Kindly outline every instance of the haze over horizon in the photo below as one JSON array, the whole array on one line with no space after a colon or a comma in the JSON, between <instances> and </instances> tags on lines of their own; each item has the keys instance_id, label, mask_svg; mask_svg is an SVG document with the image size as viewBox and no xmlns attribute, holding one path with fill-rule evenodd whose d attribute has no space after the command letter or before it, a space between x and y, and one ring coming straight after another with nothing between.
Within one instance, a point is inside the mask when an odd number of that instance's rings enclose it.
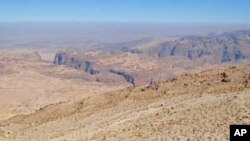
<instances>
[{"instance_id":1,"label":"haze over horizon","mask_svg":"<svg viewBox=\"0 0 250 141\"><path fill-rule=\"evenodd\" d=\"M19 40L24 41L32 41L36 39L44 41L43 38L47 41L60 38L63 41L68 40L72 41L85 39L105 41L106 42L114 42L134 40L145 38L164 36L202 35L206 35L213 32L220 33L228 31L237 30L250 29L250 2L245 0L238 0L237 2L232 0L212 0L208 1L188 0L156 0L128 0L124 1L110 0L101 1L97 0L76 0L72 1L64 0L52 0L54 1L45 0L41 1L37 0L25 0L27 1L12 0L6 1L1 1L0 10L0 32L1 42L15 42Z\"/></svg>"},{"instance_id":2,"label":"haze over horizon","mask_svg":"<svg viewBox=\"0 0 250 141\"><path fill-rule=\"evenodd\" d=\"M151 0L128 0L124 1L108 0L103 1L93 0L83 0L85 1L77 0L73 1L63 0L57 0L51 1L45 0L41 1L35 0L28 0L24 1L14 0L9 1L1 1L0 10L0 22L126 22L171 23L229 23L233 24L238 23L250 23L250 15L248 14L250 11L250 1L242 0L235 1L231 0L212 0L208 1L188 0L190 1L182 0L159 0L155 1Z\"/></svg>"}]
</instances>

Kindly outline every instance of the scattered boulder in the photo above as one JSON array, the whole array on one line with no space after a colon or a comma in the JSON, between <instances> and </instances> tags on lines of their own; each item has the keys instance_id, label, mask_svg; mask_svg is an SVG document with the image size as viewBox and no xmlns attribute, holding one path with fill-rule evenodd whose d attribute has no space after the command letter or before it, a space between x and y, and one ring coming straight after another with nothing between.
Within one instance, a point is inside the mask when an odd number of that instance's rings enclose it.
<instances>
[{"instance_id":1,"label":"scattered boulder","mask_svg":"<svg viewBox=\"0 0 250 141\"><path fill-rule=\"evenodd\" d=\"M0 128L0 137L7 138L11 137L11 135L14 134L10 131L7 131Z\"/></svg>"},{"instance_id":2,"label":"scattered boulder","mask_svg":"<svg viewBox=\"0 0 250 141\"><path fill-rule=\"evenodd\" d=\"M224 72L222 73L221 74L222 77L221 82L227 83L230 82L230 79L229 79L227 74Z\"/></svg>"}]
</instances>

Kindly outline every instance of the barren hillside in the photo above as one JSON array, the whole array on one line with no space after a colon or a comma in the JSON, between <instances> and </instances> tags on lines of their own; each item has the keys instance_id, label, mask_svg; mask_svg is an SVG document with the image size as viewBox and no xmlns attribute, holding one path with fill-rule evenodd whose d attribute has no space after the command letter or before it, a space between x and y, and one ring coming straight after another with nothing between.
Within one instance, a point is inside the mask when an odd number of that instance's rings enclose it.
<instances>
[{"instance_id":1,"label":"barren hillside","mask_svg":"<svg viewBox=\"0 0 250 141\"><path fill-rule=\"evenodd\" d=\"M50 62L41 60L41 58L38 52L30 53L32 54L23 53L19 53L11 51L0 51L0 120L8 118L21 113L29 113L34 111L49 104L55 103L63 101L75 101L88 96L103 93L108 91L125 87L127 85L112 85L101 83L94 82L96 80L84 72L81 72L71 68L63 66L55 66Z\"/></svg>"},{"instance_id":2,"label":"barren hillside","mask_svg":"<svg viewBox=\"0 0 250 141\"><path fill-rule=\"evenodd\" d=\"M120 90L82 99L80 102L72 103L67 102L55 104L44 107L32 114L17 116L6 121L2 121L0 125L0 140L10 140L27 141L31 140L42 141L48 140L59 141L75 141L98 140L194 140L213 140L224 141L228 140L228 130L230 124L250 124L250 66L243 66L229 67L218 69L213 69L194 74L185 74L171 80L150 85Z\"/></svg>"}]
</instances>

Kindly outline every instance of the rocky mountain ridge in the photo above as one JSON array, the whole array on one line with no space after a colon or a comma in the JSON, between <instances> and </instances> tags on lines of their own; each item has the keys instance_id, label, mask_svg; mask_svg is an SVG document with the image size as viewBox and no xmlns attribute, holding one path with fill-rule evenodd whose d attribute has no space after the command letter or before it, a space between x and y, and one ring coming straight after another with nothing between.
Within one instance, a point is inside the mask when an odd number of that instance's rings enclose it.
<instances>
[{"instance_id":1,"label":"rocky mountain ridge","mask_svg":"<svg viewBox=\"0 0 250 141\"><path fill-rule=\"evenodd\" d=\"M136 54L144 54L153 56L161 58L175 56L182 56L187 58L191 60L205 58L209 61L223 63L227 62L238 61L246 58L249 59L250 55L250 50L249 52L250 44L250 30L241 30L243 31L238 31L212 35L208 36L187 36L177 39L170 41L163 41L154 46L150 48L126 47L121 50L125 52L130 52Z\"/></svg>"},{"instance_id":2,"label":"rocky mountain ridge","mask_svg":"<svg viewBox=\"0 0 250 141\"><path fill-rule=\"evenodd\" d=\"M123 82L127 82L133 85L150 83L151 79L157 80L159 78L165 79L169 76L168 72L174 72L174 70L169 70L175 66L185 70L189 67L201 66L207 63L207 64L236 63L240 63L250 59L250 31L243 30L245 31L239 31L228 33L218 34L207 36L188 36L180 38L167 39L159 40L155 42L149 40L148 39L144 46L140 41L140 45L136 44L130 44L131 46L121 48L121 52L105 52L101 51L87 52L59 52L55 55L54 64L59 65L65 65L85 72L96 77L96 81L109 81L113 77L118 81L113 81L113 83L121 83L119 78L123 78ZM152 62L153 67L149 68L148 63ZM143 65L143 68L137 67ZM159 75L161 73L163 77ZM132 59L136 58L136 60Z\"/></svg>"}]
</instances>

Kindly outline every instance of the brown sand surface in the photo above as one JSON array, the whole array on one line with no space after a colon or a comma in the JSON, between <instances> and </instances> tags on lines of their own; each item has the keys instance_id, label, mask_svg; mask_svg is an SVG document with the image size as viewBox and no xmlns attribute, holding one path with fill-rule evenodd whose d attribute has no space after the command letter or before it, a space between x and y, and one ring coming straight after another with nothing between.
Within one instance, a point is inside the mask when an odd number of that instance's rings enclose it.
<instances>
[{"instance_id":1,"label":"brown sand surface","mask_svg":"<svg viewBox=\"0 0 250 141\"><path fill-rule=\"evenodd\" d=\"M120 140L177 140L183 140L198 141L203 140L224 141L228 140L229 124L250 124L250 66L244 66L228 67L217 69L212 69L193 74L182 75L174 79L149 86L143 86L134 88L130 87L124 89L84 98L80 101L76 102L68 102L49 105L31 114L23 115L19 115L0 123L0 140L11 141L46 141L50 140L55 141L62 141L113 140L115 141Z\"/></svg>"},{"instance_id":2,"label":"brown sand surface","mask_svg":"<svg viewBox=\"0 0 250 141\"><path fill-rule=\"evenodd\" d=\"M38 109L47 105L60 102L70 101L72 102L77 101L85 97L91 96L114 90L126 87L125 86L117 85L118 86L101 83L98 83L89 75L85 73L66 66L57 66L52 63L48 61L40 60L36 55L36 53L29 54L29 53L24 54L17 51L1 51L0 54L0 119L6 119L15 115L20 114L33 112Z\"/></svg>"}]
</instances>

